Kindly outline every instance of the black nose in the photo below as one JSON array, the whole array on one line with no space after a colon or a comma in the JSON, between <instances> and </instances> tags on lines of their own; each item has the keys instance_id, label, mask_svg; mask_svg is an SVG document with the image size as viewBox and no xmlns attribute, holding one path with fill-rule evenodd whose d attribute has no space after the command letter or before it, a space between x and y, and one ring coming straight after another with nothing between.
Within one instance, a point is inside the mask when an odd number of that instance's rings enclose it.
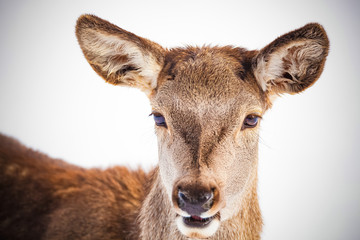
<instances>
[{"instance_id":1,"label":"black nose","mask_svg":"<svg viewBox=\"0 0 360 240\"><path fill-rule=\"evenodd\" d=\"M212 206L213 204L213 198L214 196L213 191L208 192L202 191L197 192L191 191L193 192L186 191L179 189L178 192L178 204L179 208L186 212L190 215L194 215L199 216L204 212L208 211Z\"/></svg>"}]
</instances>

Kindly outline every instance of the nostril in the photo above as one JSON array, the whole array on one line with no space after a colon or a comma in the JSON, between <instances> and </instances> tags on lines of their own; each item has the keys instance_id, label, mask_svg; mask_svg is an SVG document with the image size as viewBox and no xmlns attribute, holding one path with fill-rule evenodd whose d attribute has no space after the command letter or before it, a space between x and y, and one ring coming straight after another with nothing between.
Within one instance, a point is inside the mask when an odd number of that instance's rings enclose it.
<instances>
[{"instance_id":1,"label":"nostril","mask_svg":"<svg viewBox=\"0 0 360 240\"><path fill-rule=\"evenodd\" d=\"M180 188L178 191L178 204L181 209L183 209L185 206L188 201L189 203L189 200L183 192L181 192Z\"/></svg>"},{"instance_id":2,"label":"nostril","mask_svg":"<svg viewBox=\"0 0 360 240\"><path fill-rule=\"evenodd\" d=\"M213 192L206 192L208 193L204 193L200 198L200 202L204 202L204 203L208 201L213 198Z\"/></svg>"},{"instance_id":3,"label":"nostril","mask_svg":"<svg viewBox=\"0 0 360 240\"><path fill-rule=\"evenodd\" d=\"M211 192L209 192L205 194L204 195L202 203L202 208L207 211L207 210L211 209L211 208L213 205L213 201L214 195L212 190Z\"/></svg>"},{"instance_id":4,"label":"nostril","mask_svg":"<svg viewBox=\"0 0 360 240\"><path fill-rule=\"evenodd\" d=\"M188 199L184 193L179 190L178 195L179 199L184 201L188 201Z\"/></svg>"}]
</instances>

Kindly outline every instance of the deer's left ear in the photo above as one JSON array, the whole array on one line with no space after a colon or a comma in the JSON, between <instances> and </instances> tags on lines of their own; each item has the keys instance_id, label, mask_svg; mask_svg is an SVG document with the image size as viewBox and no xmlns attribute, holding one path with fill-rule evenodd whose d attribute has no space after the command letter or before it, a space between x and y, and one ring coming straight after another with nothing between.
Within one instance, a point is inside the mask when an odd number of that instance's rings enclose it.
<instances>
[{"instance_id":1,"label":"deer's left ear","mask_svg":"<svg viewBox=\"0 0 360 240\"><path fill-rule=\"evenodd\" d=\"M294 94L302 91L313 84L319 77L322 72L329 48L329 41L325 31L321 25L314 23L310 23L301 28L281 36L261 50L253 60L253 69L256 79L263 91L270 96L278 94L287 93Z\"/></svg>"}]
</instances>

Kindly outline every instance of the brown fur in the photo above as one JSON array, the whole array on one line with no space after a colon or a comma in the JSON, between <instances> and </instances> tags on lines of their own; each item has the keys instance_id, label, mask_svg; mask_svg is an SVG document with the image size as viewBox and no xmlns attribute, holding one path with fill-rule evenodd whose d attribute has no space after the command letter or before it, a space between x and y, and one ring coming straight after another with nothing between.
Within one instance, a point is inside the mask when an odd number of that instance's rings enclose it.
<instances>
[{"instance_id":1,"label":"brown fur","mask_svg":"<svg viewBox=\"0 0 360 240\"><path fill-rule=\"evenodd\" d=\"M0 134L0 235L1 239L138 239L137 233L136 218L146 191L145 187L151 173L146 175L142 170L132 171L123 167L117 167L103 171L96 169L86 170L49 157L25 147L13 139Z\"/></svg>"},{"instance_id":2,"label":"brown fur","mask_svg":"<svg viewBox=\"0 0 360 240\"><path fill-rule=\"evenodd\" d=\"M297 93L312 85L319 77L323 69L329 45L324 29L319 24L310 24L280 37L261 50L249 51L243 48L225 47L187 47L167 50L157 44L126 31L106 21L91 15L84 15L77 21L76 34L86 58L94 70L110 84L138 87L148 95L154 114L161 114L166 121L166 126L156 126L159 145L159 165L148 174L140 170L132 171L122 166L105 170L93 169L86 170L46 156L25 147L13 139L0 135L0 239L198 239L260 239L262 221L257 196L258 127L249 128L244 125L246 116L261 115L271 106L274 96L284 93ZM200 192L213 192L212 202L202 218L212 217L211 225L203 231L189 226L180 220L188 215L179 202L180 190L195 199Z\"/></svg>"}]
</instances>

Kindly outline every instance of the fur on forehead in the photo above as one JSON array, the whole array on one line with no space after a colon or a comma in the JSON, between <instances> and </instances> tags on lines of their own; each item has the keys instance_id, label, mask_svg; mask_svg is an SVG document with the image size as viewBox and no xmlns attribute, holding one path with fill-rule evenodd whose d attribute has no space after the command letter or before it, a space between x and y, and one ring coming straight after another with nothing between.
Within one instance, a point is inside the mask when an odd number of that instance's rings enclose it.
<instances>
[{"instance_id":1,"label":"fur on forehead","mask_svg":"<svg viewBox=\"0 0 360 240\"><path fill-rule=\"evenodd\" d=\"M240 92L243 90L249 91L260 98L264 99L263 93L259 87L253 75L251 67L251 62L256 53L255 51L248 51L243 48L235 48L230 46L220 47L212 47L206 46L204 47L196 47L178 48L170 49L166 54L163 69L159 76L158 83L157 92L170 88L176 88L176 94L188 98L195 98L199 100L220 101L223 99L228 99L237 98Z\"/></svg>"},{"instance_id":2,"label":"fur on forehead","mask_svg":"<svg viewBox=\"0 0 360 240\"><path fill-rule=\"evenodd\" d=\"M171 77L171 78L175 78L177 74L179 74L185 70L190 65L194 66L200 64L207 64L208 66L217 67L217 68L227 66L226 68L231 67L233 68L234 74L243 74L245 70L243 66L242 67L242 62L246 60L244 54L246 50L242 48L234 48L229 46L223 47L212 47L208 46L200 47L193 47L189 46L185 48L177 48L171 49L166 53L165 57L164 68L162 73Z\"/></svg>"}]
</instances>

